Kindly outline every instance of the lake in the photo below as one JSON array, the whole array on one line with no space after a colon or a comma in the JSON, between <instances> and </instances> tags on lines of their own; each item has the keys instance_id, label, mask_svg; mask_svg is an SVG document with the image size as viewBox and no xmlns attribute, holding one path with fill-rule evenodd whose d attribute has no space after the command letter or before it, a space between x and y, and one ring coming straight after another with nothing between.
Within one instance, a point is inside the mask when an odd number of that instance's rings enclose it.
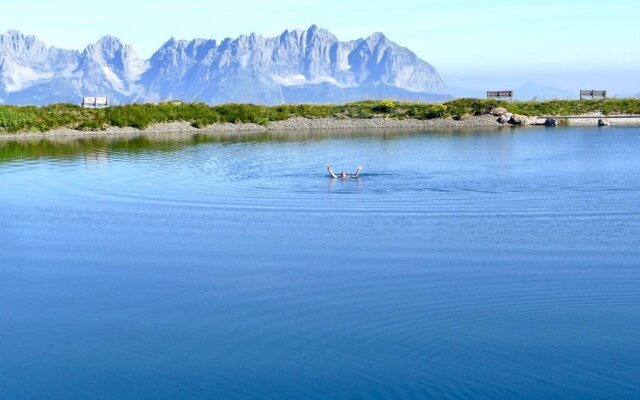
<instances>
[{"instance_id":1,"label":"lake","mask_svg":"<svg viewBox=\"0 0 640 400\"><path fill-rule=\"evenodd\" d=\"M507 130L348 132L242 135L193 135L0 140L0 392L5 399L524 399L638 399L640 390L640 127ZM324 164L351 172L361 163L365 168L359 180L330 180Z\"/></svg>"}]
</instances>

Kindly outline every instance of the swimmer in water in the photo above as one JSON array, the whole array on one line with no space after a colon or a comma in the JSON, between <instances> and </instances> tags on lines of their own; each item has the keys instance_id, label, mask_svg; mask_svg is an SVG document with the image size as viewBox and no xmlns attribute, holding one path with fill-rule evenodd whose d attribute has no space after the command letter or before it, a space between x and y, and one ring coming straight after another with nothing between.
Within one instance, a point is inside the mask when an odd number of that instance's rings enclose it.
<instances>
[{"instance_id":1,"label":"swimmer in water","mask_svg":"<svg viewBox=\"0 0 640 400\"><path fill-rule=\"evenodd\" d=\"M358 178L359 176L360 171L362 170L362 166L358 166L358 167L355 173L351 176L347 173L343 171L338 175L335 174L332 169L330 165L327 164L327 169L331 178L336 179L340 178L341 179Z\"/></svg>"}]
</instances>

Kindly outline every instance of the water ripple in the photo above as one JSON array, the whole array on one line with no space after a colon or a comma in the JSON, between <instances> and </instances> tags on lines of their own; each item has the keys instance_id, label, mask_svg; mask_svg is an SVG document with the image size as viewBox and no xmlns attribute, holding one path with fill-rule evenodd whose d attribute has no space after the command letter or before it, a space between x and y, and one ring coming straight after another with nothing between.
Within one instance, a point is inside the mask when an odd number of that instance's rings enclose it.
<instances>
[{"instance_id":1,"label":"water ripple","mask_svg":"<svg viewBox=\"0 0 640 400\"><path fill-rule=\"evenodd\" d=\"M640 165L636 130L608 136L568 130L561 135L534 129L518 135L433 133L387 135L226 138L218 137L100 139L6 145L0 153L0 307L3 311L0 372L0 390L10 398L44 397L286 399L360 399L631 398L639 392L637 343L640 273L637 267L640 247ZM330 180L326 175L326 162L340 170L365 165L360 180Z\"/></svg>"}]
</instances>

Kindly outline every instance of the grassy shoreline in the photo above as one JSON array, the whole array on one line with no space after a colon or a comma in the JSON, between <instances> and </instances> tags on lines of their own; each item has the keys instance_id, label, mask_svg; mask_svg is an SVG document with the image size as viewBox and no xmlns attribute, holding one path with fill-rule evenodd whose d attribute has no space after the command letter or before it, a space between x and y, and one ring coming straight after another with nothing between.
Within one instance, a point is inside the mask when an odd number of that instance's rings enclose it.
<instances>
[{"instance_id":1,"label":"grassy shoreline","mask_svg":"<svg viewBox=\"0 0 640 400\"><path fill-rule=\"evenodd\" d=\"M422 120L445 119L462 120L471 116L484 115L494 107L503 107L510 113L529 117L579 115L597 112L604 115L625 114L640 114L640 99L612 99L605 101L581 101L573 100L509 102L493 100L459 99L443 103L409 103L386 100L357 102L341 105L292 105L264 106L248 104L229 104L214 106L198 103L135 104L99 109L86 109L72 104L58 104L42 107L0 105L0 133L45 132L63 128L85 131L100 131L112 127L144 129L154 124L174 122L186 122L197 129L219 123L252 123L266 126L272 122L283 121L299 117L310 118L365 119L380 117L402 120L409 119Z\"/></svg>"}]
</instances>

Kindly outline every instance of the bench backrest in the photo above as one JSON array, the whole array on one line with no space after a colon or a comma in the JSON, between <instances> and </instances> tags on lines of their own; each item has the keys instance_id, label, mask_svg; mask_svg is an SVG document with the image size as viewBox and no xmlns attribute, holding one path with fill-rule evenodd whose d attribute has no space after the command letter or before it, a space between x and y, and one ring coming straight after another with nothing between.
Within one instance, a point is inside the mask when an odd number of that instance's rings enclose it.
<instances>
[{"instance_id":1,"label":"bench backrest","mask_svg":"<svg viewBox=\"0 0 640 400\"><path fill-rule=\"evenodd\" d=\"M490 99L513 99L513 91L487 91L487 98Z\"/></svg>"},{"instance_id":2,"label":"bench backrest","mask_svg":"<svg viewBox=\"0 0 640 400\"><path fill-rule=\"evenodd\" d=\"M84 97L83 99L82 106L85 107L92 107L96 108L103 107L107 107L109 103L108 102L108 98L106 97Z\"/></svg>"},{"instance_id":3,"label":"bench backrest","mask_svg":"<svg viewBox=\"0 0 640 400\"><path fill-rule=\"evenodd\" d=\"M605 90L580 90L580 98L581 100L586 99L603 99L603 100L607 98L607 91Z\"/></svg>"}]
</instances>

